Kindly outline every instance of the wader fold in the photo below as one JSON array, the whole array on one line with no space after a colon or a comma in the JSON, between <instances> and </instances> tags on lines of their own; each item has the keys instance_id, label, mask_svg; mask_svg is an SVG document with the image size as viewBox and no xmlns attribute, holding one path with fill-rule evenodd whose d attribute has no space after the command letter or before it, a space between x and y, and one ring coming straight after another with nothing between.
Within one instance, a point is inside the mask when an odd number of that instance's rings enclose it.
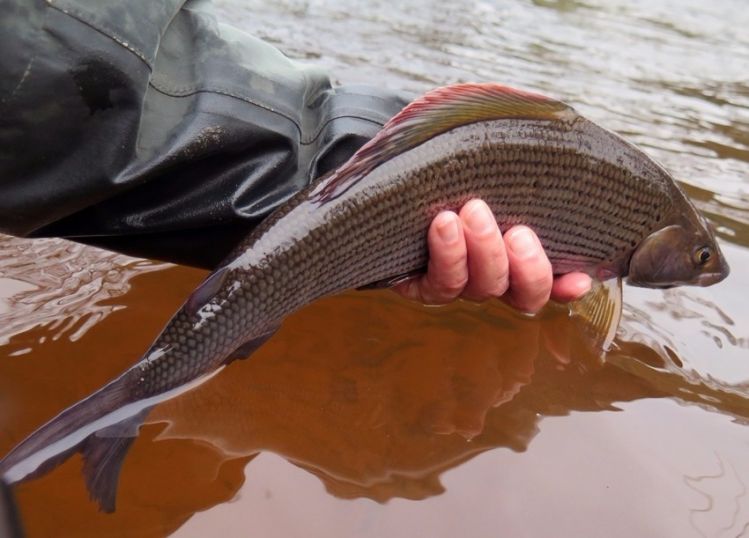
<instances>
[{"instance_id":1,"label":"wader fold","mask_svg":"<svg viewBox=\"0 0 749 538\"><path fill-rule=\"evenodd\" d=\"M326 74L315 68L295 63L271 46L229 25L218 23L205 2L138 0L72 0L18 1L0 0L0 232L30 237L61 236L131 254L205 267L215 266L233 245L274 209L315 178L343 162L407 102L404 96L371 87L332 87Z\"/></svg>"}]
</instances>

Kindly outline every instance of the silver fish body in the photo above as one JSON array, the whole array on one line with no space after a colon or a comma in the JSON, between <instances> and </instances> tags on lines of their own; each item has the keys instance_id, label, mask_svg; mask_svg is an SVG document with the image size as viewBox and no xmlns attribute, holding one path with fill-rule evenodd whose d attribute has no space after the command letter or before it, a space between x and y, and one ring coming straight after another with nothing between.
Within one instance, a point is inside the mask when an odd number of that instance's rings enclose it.
<instances>
[{"instance_id":1,"label":"silver fish body","mask_svg":"<svg viewBox=\"0 0 749 538\"><path fill-rule=\"evenodd\" d=\"M0 462L0 473L11 469L14 481L36 471L36 466L18 467L31 454L128 403L152 399L211 372L236 356L246 356L272 334L287 315L320 297L425 270L428 258L426 235L430 222L441 210L457 210L472 197L488 202L503 232L518 223L535 229L557 274L580 270L600 279L627 275L634 260L639 285L663 286L684 283L708 284L724 278L728 270L710 230L669 174L644 153L621 138L583 118L561 103L499 86L467 85L435 91L406 109L343 167L298 194L258 227L200 287L170 321L140 362L98 393L74 406L33 434ZM654 267L667 245L657 234L665 229L687 241L686 255L673 260L674 268ZM118 467L103 480L88 482L92 495L107 509L113 509ZM115 451L123 458L122 445L98 445L84 444L84 449L95 453L87 461L110 460L99 456ZM131 417L136 430L143 410Z\"/></svg>"}]
</instances>

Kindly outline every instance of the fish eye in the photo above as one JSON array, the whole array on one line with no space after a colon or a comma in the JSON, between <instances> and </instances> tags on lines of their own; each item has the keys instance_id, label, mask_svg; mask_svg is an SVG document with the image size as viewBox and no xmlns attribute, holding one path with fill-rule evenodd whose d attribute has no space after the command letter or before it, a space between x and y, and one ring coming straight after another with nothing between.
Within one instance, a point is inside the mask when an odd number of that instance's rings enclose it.
<instances>
[{"instance_id":1,"label":"fish eye","mask_svg":"<svg viewBox=\"0 0 749 538\"><path fill-rule=\"evenodd\" d=\"M695 254L696 261L699 265L703 265L707 263L712 257L712 253L710 247L702 247L697 250Z\"/></svg>"}]
</instances>

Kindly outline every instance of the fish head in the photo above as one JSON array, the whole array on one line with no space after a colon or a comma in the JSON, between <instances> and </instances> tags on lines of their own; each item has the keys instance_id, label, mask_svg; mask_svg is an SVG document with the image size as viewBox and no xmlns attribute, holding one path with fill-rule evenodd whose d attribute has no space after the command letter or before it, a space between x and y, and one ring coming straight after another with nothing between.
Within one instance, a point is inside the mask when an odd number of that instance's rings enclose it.
<instances>
[{"instance_id":1,"label":"fish head","mask_svg":"<svg viewBox=\"0 0 749 538\"><path fill-rule=\"evenodd\" d=\"M656 288L667 288L680 285L708 286L724 280L729 275L729 267L718 245L714 235L702 217L681 223L668 225L650 234L637 246L630 260L628 276L628 283L638 286Z\"/></svg>"}]
</instances>

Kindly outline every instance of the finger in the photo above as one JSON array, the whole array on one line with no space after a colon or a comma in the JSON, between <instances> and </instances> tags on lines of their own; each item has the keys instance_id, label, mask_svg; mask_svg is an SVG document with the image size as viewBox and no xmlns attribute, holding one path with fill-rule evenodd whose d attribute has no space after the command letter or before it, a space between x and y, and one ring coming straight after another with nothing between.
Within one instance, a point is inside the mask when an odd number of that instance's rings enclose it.
<instances>
[{"instance_id":1,"label":"finger","mask_svg":"<svg viewBox=\"0 0 749 538\"><path fill-rule=\"evenodd\" d=\"M509 286L509 275L508 260L501 234L495 218L487 204L480 200L472 200L465 204L460 212L460 217L463 224L467 253L469 279L462 296L468 299L480 301L493 297L499 297L505 294Z\"/></svg>"},{"instance_id":2,"label":"finger","mask_svg":"<svg viewBox=\"0 0 749 538\"><path fill-rule=\"evenodd\" d=\"M591 277L583 273L576 272L566 274L555 278L552 288L551 296L555 301L562 302L569 302L578 299L587 293L591 289L592 281Z\"/></svg>"},{"instance_id":3,"label":"finger","mask_svg":"<svg viewBox=\"0 0 749 538\"><path fill-rule=\"evenodd\" d=\"M523 226L516 226L509 230L504 237L509 261L510 273L510 301L515 307L524 312L534 313L541 309L549 299L553 282L552 267L537 236L530 228Z\"/></svg>"},{"instance_id":4,"label":"finger","mask_svg":"<svg viewBox=\"0 0 749 538\"><path fill-rule=\"evenodd\" d=\"M467 254L463 230L458 216L452 212L442 212L432 221L428 234L429 262L426 275L418 279L408 281L396 287L396 291L409 298L421 301L426 304L443 304L452 301L462 293L468 279Z\"/></svg>"},{"instance_id":5,"label":"finger","mask_svg":"<svg viewBox=\"0 0 749 538\"><path fill-rule=\"evenodd\" d=\"M433 221L428 232L429 262L427 272L421 283L423 301L428 304L442 304L452 301L462 293L468 279L467 254L463 228L457 215L452 212L442 212Z\"/></svg>"}]
</instances>

